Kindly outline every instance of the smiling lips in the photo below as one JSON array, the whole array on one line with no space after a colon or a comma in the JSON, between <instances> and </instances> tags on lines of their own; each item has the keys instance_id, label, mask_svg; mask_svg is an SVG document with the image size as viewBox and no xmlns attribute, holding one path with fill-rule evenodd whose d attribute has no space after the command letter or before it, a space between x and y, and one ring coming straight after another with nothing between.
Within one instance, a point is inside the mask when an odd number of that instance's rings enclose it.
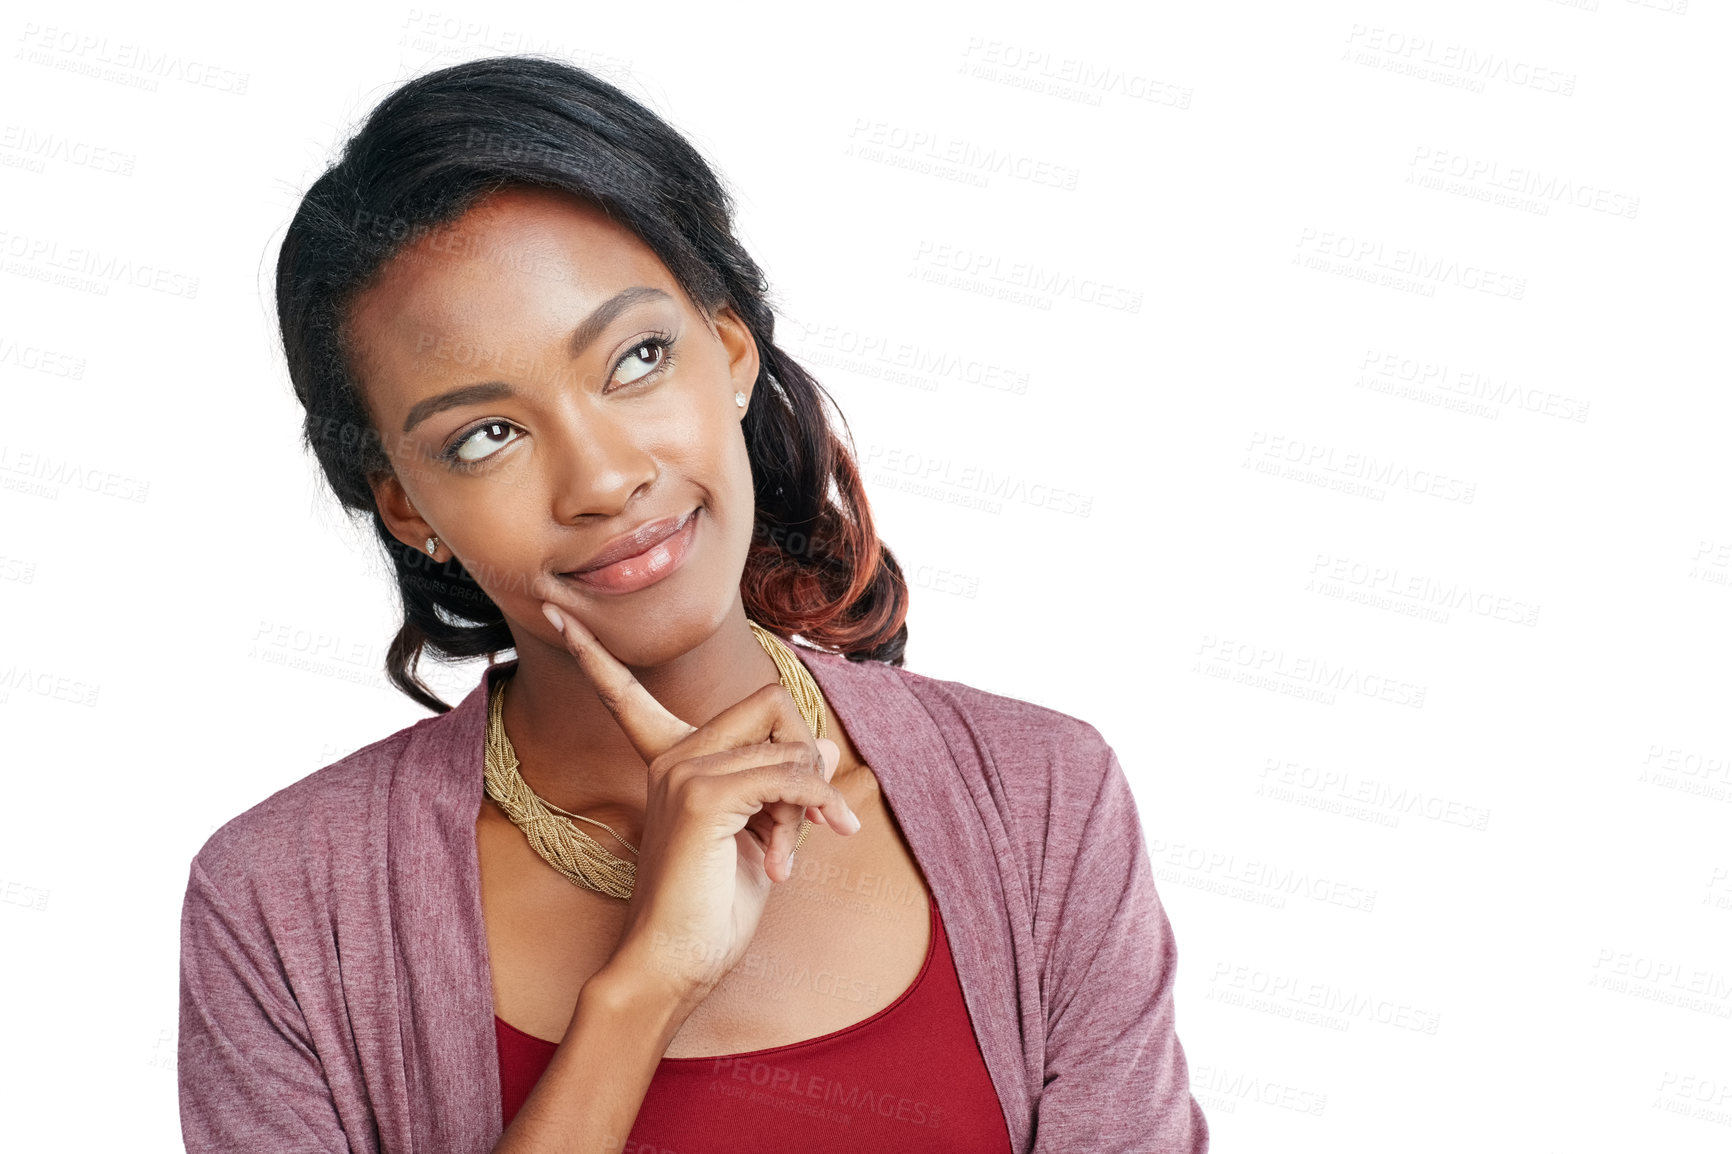
<instances>
[{"instance_id":1,"label":"smiling lips","mask_svg":"<svg viewBox=\"0 0 1732 1154\"><path fill-rule=\"evenodd\" d=\"M614 593L632 592L656 583L679 567L688 553L695 533L697 509L693 509L682 517L652 522L601 551L588 567L564 575L599 591Z\"/></svg>"}]
</instances>

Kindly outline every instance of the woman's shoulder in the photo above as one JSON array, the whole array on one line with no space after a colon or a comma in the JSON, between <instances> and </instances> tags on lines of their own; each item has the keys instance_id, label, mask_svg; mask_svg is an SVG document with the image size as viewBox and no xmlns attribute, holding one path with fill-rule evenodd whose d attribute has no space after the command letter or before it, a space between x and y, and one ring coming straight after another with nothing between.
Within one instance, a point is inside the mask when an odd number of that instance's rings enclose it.
<instances>
[{"instance_id":1,"label":"woman's shoulder","mask_svg":"<svg viewBox=\"0 0 1732 1154\"><path fill-rule=\"evenodd\" d=\"M1017 743L1032 742L1053 749L1095 748L1106 744L1098 729L1085 719L1033 700L983 688L976 684L897 668L898 677L931 711L935 706L953 714L959 723Z\"/></svg>"},{"instance_id":2,"label":"woman's shoulder","mask_svg":"<svg viewBox=\"0 0 1732 1154\"><path fill-rule=\"evenodd\" d=\"M889 727L897 726L898 697L924 711L960 767L978 767L981 772L1015 787L1013 792L1026 801L1045 800L1050 793L1069 793L1097 788L1103 775L1116 765L1116 757L1099 729L1089 721L1051 706L956 679L922 673L880 662L850 663L836 657L831 667L855 666L855 672L840 675L870 680L876 687L866 698L869 704L889 709L891 716L874 719Z\"/></svg>"},{"instance_id":3,"label":"woman's shoulder","mask_svg":"<svg viewBox=\"0 0 1732 1154\"><path fill-rule=\"evenodd\" d=\"M390 779L420 728L439 719L425 718L358 749L278 789L214 829L193 857L193 871L224 889L300 889L307 880L330 876L342 858L352 862L366 852Z\"/></svg>"},{"instance_id":4,"label":"woman's shoulder","mask_svg":"<svg viewBox=\"0 0 1732 1154\"><path fill-rule=\"evenodd\" d=\"M868 740L855 742L896 796L916 803L905 817L928 828L931 852L953 859L967 875L977 877L988 856L1008 875L1021 875L1026 894L1063 897L1081 866L1099 877L1135 869L1141 830L1133 793L1115 752L1095 724L1064 710L967 681L880 664L830 679L847 694ZM985 841L953 835L962 827L978 823L988 831ZM929 825L933 813L946 815L937 825Z\"/></svg>"}]
</instances>

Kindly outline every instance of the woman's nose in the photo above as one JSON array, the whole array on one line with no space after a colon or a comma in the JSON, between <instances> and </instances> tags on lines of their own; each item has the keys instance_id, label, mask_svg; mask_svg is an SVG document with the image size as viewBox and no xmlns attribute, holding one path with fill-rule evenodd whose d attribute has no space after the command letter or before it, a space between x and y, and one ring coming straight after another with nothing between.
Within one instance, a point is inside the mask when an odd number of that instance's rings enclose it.
<instances>
[{"instance_id":1,"label":"woman's nose","mask_svg":"<svg viewBox=\"0 0 1732 1154\"><path fill-rule=\"evenodd\" d=\"M600 410L606 406L566 415L553 431L551 450L552 515L559 524L572 524L585 515L615 516L624 510L635 492L653 482L658 472L654 458L633 434L629 422L613 419Z\"/></svg>"}]
</instances>

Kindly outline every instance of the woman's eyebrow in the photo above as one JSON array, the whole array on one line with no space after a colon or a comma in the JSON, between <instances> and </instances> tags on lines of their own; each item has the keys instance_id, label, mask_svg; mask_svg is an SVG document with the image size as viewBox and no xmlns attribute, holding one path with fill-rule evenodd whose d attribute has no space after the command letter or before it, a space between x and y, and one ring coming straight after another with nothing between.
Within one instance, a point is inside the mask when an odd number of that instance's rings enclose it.
<instances>
[{"instance_id":1,"label":"woman's eyebrow","mask_svg":"<svg viewBox=\"0 0 1732 1154\"><path fill-rule=\"evenodd\" d=\"M632 286L618 292L596 308L574 329L569 344L570 356L574 359L582 355L618 316L634 304L647 300L673 300L667 292L651 286ZM409 411L402 430L406 434L426 419L448 408L497 399L512 395L513 390L502 381L466 385L419 401Z\"/></svg>"},{"instance_id":2,"label":"woman's eyebrow","mask_svg":"<svg viewBox=\"0 0 1732 1154\"><path fill-rule=\"evenodd\" d=\"M601 304L574 329L570 344L570 356L575 359L581 355L621 313L641 300L672 300L669 294L658 288L647 286L634 286L622 290Z\"/></svg>"},{"instance_id":3,"label":"woman's eyebrow","mask_svg":"<svg viewBox=\"0 0 1732 1154\"><path fill-rule=\"evenodd\" d=\"M419 423L445 409L502 398L513 394L511 387L503 382L488 382L462 386L416 403L409 412L403 428L405 434L411 432Z\"/></svg>"}]
</instances>

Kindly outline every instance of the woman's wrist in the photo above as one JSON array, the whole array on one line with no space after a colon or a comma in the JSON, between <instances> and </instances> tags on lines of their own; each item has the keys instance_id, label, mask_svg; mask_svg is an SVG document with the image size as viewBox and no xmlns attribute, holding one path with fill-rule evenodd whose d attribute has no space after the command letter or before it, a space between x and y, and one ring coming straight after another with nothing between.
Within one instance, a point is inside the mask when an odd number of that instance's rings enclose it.
<instances>
[{"instance_id":1,"label":"woman's wrist","mask_svg":"<svg viewBox=\"0 0 1732 1154\"><path fill-rule=\"evenodd\" d=\"M617 1020L626 1020L670 1042L688 1016L710 993L658 968L652 959L641 959L632 952L621 951L594 973L579 992L578 1013L588 1008Z\"/></svg>"}]
</instances>

